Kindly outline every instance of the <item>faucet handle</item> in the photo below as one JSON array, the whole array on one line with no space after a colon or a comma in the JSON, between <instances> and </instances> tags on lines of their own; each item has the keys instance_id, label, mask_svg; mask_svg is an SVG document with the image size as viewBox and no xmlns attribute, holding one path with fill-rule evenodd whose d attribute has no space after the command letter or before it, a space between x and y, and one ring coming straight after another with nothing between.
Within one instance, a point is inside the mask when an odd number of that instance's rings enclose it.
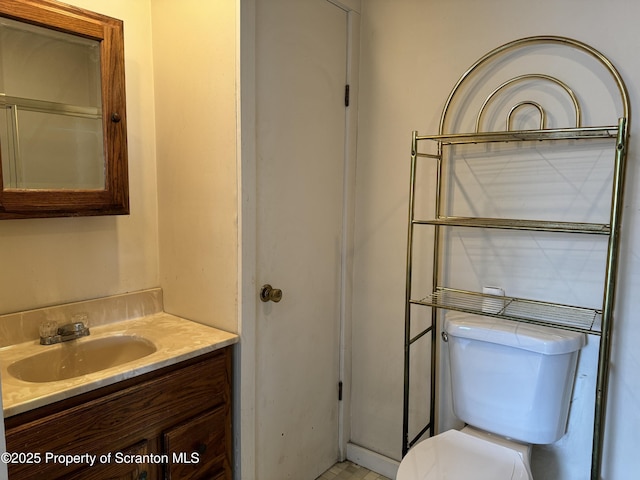
<instances>
[{"instance_id":1,"label":"faucet handle","mask_svg":"<svg viewBox=\"0 0 640 480\"><path fill-rule=\"evenodd\" d=\"M78 324L76 323L81 323L88 328L89 324L89 314L85 312L78 312L80 313L76 313L71 316L71 323Z\"/></svg>"},{"instance_id":2,"label":"faucet handle","mask_svg":"<svg viewBox=\"0 0 640 480\"><path fill-rule=\"evenodd\" d=\"M39 334L41 338L53 337L57 334L58 326L57 321L45 321L40 324L39 329Z\"/></svg>"}]
</instances>

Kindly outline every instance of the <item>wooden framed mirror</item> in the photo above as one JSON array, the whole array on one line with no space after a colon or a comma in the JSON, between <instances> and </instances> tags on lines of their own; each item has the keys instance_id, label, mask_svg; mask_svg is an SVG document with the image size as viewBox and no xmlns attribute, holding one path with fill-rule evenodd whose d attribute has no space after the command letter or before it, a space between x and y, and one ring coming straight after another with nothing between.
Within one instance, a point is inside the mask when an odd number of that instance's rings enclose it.
<instances>
[{"instance_id":1,"label":"wooden framed mirror","mask_svg":"<svg viewBox=\"0 0 640 480\"><path fill-rule=\"evenodd\" d=\"M51 0L0 0L0 154L2 158L0 173L0 219L95 215L129 214L123 21Z\"/></svg>"}]
</instances>

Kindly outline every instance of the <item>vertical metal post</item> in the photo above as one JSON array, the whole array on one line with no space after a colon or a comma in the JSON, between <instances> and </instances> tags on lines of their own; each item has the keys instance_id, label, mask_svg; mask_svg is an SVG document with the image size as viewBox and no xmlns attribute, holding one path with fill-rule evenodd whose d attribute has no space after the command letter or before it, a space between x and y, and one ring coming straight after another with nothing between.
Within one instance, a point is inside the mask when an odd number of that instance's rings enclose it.
<instances>
[{"instance_id":1,"label":"vertical metal post","mask_svg":"<svg viewBox=\"0 0 640 480\"><path fill-rule=\"evenodd\" d=\"M615 295L618 261L619 240L622 217L622 207L625 175L626 149L628 134L626 117L619 119L614 171L610 219L611 223L604 288L603 309L596 389L594 425L592 451L591 480L599 480L602 467L603 446L607 400L609 370L611 346L611 333L613 325L613 311Z\"/></svg>"},{"instance_id":2,"label":"vertical metal post","mask_svg":"<svg viewBox=\"0 0 640 480\"><path fill-rule=\"evenodd\" d=\"M403 427L402 456L404 457L408 451L409 445L408 431L409 427L409 398L410 364L411 324L411 308L412 274L414 217L416 174L417 146L417 131L412 131L411 156L410 187L408 218L407 253L406 254L406 280L405 303L405 328L404 351L404 381L403 414Z\"/></svg>"},{"instance_id":3,"label":"vertical metal post","mask_svg":"<svg viewBox=\"0 0 640 480\"><path fill-rule=\"evenodd\" d=\"M432 436L436 434L436 423L437 411L436 407L439 401L438 388L439 381L438 362L439 343L438 342L438 308L432 308L431 313L432 340L431 349L431 376L430 426L431 424L430 432ZM443 147L441 142L437 142L436 185L434 215L435 220L441 218L442 214L442 200L441 202L443 176L442 172L443 164ZM439 225L435 225L434 230L433 245L432 291L433 293L440 284L441 234Z\"/></svg>"}]
</instances>

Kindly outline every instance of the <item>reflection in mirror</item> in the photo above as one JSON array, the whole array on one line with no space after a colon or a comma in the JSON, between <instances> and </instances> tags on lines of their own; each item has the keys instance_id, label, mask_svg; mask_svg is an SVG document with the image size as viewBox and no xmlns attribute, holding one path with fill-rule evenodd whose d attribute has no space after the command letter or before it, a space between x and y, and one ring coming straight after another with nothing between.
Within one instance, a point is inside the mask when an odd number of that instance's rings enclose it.
<instances>
[{"instance_id":1,"label":"reflection in mirror","mask_svg":"<svg viewBox=\"0 0 640 480\"><path fill-rule=\"evenodd\" d=\"M4 189L105 189L101 101L100 46L97 41L0 17L0 107L0 140Z\"/></svg>"}]
</instances>

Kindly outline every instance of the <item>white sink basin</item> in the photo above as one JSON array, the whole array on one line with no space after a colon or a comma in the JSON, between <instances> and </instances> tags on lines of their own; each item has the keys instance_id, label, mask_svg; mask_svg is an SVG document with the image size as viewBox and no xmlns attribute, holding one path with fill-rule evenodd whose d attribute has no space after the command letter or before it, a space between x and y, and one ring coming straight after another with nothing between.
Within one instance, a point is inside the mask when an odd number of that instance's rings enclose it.
<instances>
[{"instance_id":1,"label":"white sink basin","mask_svg":"<svg viewBox=\"0 0 640 480\"><path fill-rule=\"evenodd\" d=\"M111 368L150 355L156 351L156 346L150 341L138 336L126 335L116 335L94 339L87 337L50 346L41 346L42 351L17 361L9 365L7 369L8 373L17 379L28 382L41 383L52 382L69 379Z\"/></svg>"},{"instance_id":2,"label":"white sink basin","mask_svg":"<svg viewBox=\"0 0 640 480\"><path fill-rule=\"evenodd\" d=\"M196 323L164 312L154 314L121 321L95 325L91 327L91 335L59 344L46 346L40 344L34 331L34 338L22 342L0 347L0 375L2 379L2 400L5 418L83 393L151 372L238 342L238 335Z\"/></svg>"}]
</instances>

